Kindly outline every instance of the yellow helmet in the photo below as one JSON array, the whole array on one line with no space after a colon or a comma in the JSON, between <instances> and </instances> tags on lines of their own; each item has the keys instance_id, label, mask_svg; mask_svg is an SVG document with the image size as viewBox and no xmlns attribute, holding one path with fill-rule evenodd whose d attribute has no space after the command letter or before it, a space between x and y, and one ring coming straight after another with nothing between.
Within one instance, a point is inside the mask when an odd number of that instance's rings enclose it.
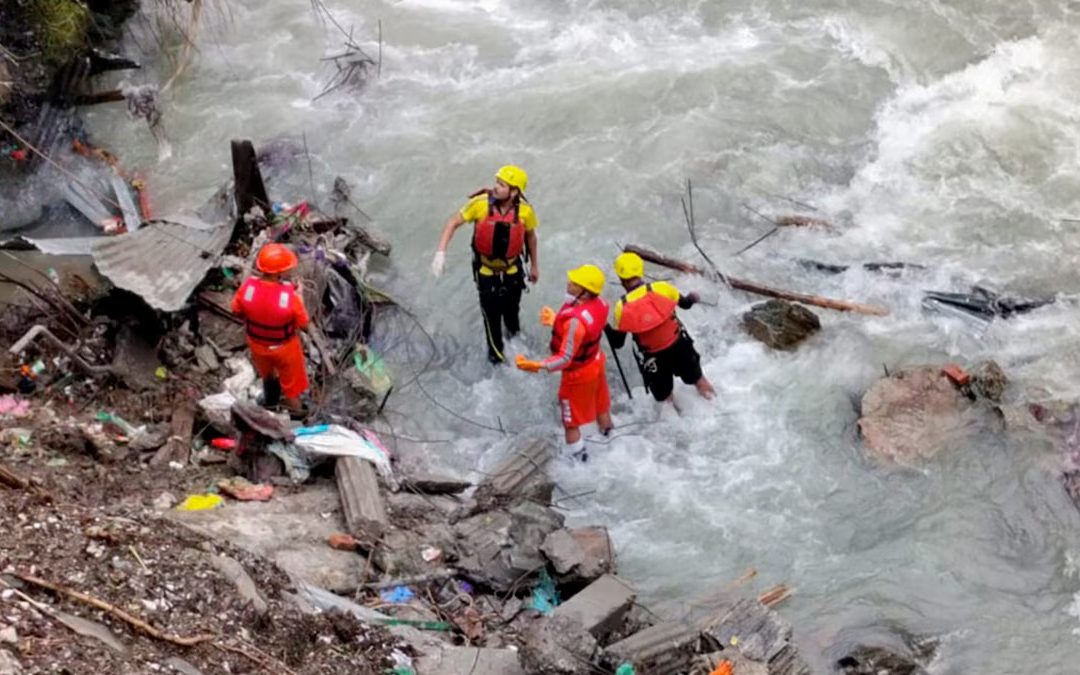
<instances>
[{"instance_id":1,"label":"yellow helmet","mask_svg":"<svg viewBox=\"0 0 1080 675\"><path fill-rule=\"evenodd\" d=\"M516 187L524 194L528 181L528 177L525 171L517 166L511 165L507 165L500 168L496 174L496 178L501 180L511 187Z\"/></svg>"},{"instance_id":2,"label":"yellow helmet","mask_svg":"<svg viewBox=\"0 0 1080 675\"><path fill-rule=\"evenodd\" d=\"M605 276L603 272L599 267L590 264L586 264L567 272L567 277L570 282L575 284L596 295L601 295L605 282Z\"/></svg>"},{"instance_id":3,"label":"yellow helmet","mask_svg":"<svg viewBox=\"0 0 1080 675\"><path fill-rule=\"evenodd\" d=\"M644 263L642 259L638 254L630 252L624 252L617 257L614 262L614 268L618 278L624 280L642 277L644 274Z\"/></svg>"}]
</instances>

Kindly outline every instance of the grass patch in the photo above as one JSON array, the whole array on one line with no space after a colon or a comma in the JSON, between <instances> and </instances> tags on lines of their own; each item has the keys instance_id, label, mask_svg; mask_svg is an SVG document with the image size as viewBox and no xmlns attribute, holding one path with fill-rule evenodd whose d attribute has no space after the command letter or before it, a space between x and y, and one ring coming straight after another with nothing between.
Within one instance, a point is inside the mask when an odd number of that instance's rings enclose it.
<instances>
[{"instance_id":1,"label":"grass patch","mask_svg":"<svg viewBox=\"0 0 1080 675\"><path fill-rule=\"evenodd\" d=\"M39 38L45 58L53 64L64 63L87 45L87 31L90 20L89 10L79 0L33 0L32 5Z\"/></svg>"}]
</instances>

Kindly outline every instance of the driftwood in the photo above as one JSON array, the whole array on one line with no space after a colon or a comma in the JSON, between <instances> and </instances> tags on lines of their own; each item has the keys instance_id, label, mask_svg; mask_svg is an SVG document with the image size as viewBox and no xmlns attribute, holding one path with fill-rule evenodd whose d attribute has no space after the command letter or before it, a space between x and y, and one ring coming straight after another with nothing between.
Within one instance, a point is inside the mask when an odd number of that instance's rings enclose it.
<instances>
[{"instance_id":1,"label":"driftwood","mask_svg":"<svg viewBox=\"0 0 1080 675\"><path fill-rule=\"evenodd\" d=\"M161 447L150 461L150 466L158 466L175 461L185 465L188 461L190 452L195 413L195 404L189 400L182 400L177 403L173 410L170 426L170 435L164 446Z\"/></svg>"},{"instance_id":2,"label":"driftwood","mask_svg":"<svg viewBox=\"0 0 1080 675\"><path fill-rule=\"evenodd\" d=\"M130 614L107 602L86 594L34 576L14 573L15 577L31 585L46 589L101 610L113 617L154 638L180 646L193 646L213 640L217 637L212 634L202 634L189 637L182 637L165 633L142 620Z\"/></svg>"},{"instance_id":3,"label":"driftwood","mask_svg":"<svg viewBox=\"0 0 1080 675\"><path fill-rule=\"evenodd\" d=\"M885 308L842 300L838 300L777 289L736 277L726 276L726 281L731 288L761 295L839 311L849 311L861 314L880 316L888 315L889 311ZM691 263L666 256L650 249L634 245L626 245L623 251L635 253L646 261L686 273L710 277L709 271Z\"/></svg>"}]
</instances>

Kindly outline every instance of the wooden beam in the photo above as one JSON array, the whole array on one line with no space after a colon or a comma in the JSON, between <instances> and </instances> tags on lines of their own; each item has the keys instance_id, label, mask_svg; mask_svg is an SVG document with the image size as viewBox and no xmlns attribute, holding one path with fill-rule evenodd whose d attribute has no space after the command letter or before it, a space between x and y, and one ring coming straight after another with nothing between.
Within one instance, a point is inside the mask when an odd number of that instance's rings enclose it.
<instances>
[{"instance_id":1,"label":"wooden beam","mask_svg":"<svg viewBox=\"0 0 1080 675\"><path fill-rule=\"evenodd\" d=\"M774 288L743 279L727 276L726 280L731 288L759 295L840 311L848 311L866 315L884 316L889 314L889 310L881 307L805 294ZM647 248L634 245L626 245L623 251L635 253L646 261L685 273L709 277L712 273L692 263L669 257Z\"/></svg>"}]
</instances>

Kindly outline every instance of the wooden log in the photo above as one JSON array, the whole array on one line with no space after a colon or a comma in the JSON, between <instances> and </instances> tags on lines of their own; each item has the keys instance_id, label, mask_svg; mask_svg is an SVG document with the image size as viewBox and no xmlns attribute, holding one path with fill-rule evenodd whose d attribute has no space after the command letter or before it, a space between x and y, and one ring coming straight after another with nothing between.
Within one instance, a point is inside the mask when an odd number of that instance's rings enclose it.
<instances>
[{"instance_id":1,"label":"wooden log","mask_svg":"<svg viewBox=\"0 0 1080 675\"><path fill-rule=\"evenodd\" d=\"M237 209L238 224L242 223L244 215L248 213L253 206L258 205L269 215L270 203L256 157L256 153L251 140L232 140L231 147L234 181L234 196Z\"/></svg>"},{"instance_id":2,"label":"wooden log","mask_svg":"<svg viewBox=\"0 0 1080 675\"><path fill-rule=\"evenodd\" d=\"M174 409L170 425L170 435L164 446L161 447L150 461L151 466L164 465L174 461L185 465L189 458L193 431L195 412L195 404L189 400L180 400Z\"/></svg>"},{"instance_id":3,"label":"wooden log","mask_svg":"<svg viewBox=\"0 0 1080 675\"><path fill-rule=\"evenodd\" d=\"M759 295L840 311L848 311L867 315L884 316L889 314L889 310L881 307L782 290L774 288L743 279L727 276L726 280L731 288ZM694 264L666 256L650 249L634 245L626 245L623 251L635 253L646 261L686 273L710 277L710 272Z\"/></svg>"},{"instance_id":4,"label":"wooden log","mask_svg":"<svg viewBox=\"0 0 1080 675\"><path fill-rule=\"evenodd\" d=\"M100 92L78 95L75 100L75 105L92 105L111 102L120 102L125 100L123 92L119 89L114 89Z\"/></svg>"},{"instance_id":5,"label":"wooden log","mask_svg":"<svg viewBox=\"0 0 1080 675\"><path fill-rule=\"evenodd\" d=\"M800 215L784 215L776 217L774 221L777 226L805 227L814 226L823 227L829 229L834 229L834 225L823 219Z\"/></svg>"},{"instance_id":6,"label":"wooden log","mask_svg":"<svg viewBox=\"0 0 1080 675\"><path fill-rule=\"evenodd\" d=\"M365 544L370 544L378 540L389 524L379 488L375 468L371 463L356 457L339 457L336 463L336 480L343 511L349 533Z\"/></svg>"}]
</instances>

